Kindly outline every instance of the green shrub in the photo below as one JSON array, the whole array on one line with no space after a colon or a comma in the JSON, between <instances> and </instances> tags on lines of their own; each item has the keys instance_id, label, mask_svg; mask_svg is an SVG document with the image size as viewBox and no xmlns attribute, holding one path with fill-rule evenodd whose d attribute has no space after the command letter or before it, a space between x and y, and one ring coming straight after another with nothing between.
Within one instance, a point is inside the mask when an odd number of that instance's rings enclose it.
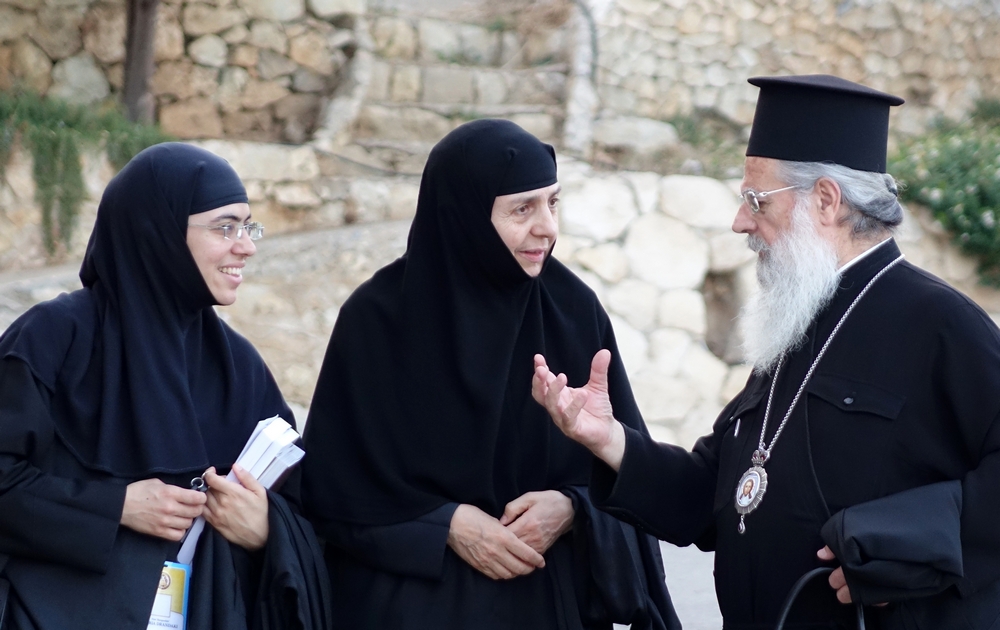
<instances>
[{"instance_id":1,"label":"green shrub","mask_svg":"<svg viewBox=\"0 0 1000 630\"><path fill-rule=\"evenodd\" d=\"M903 142L890 164L890 171L902 182L901 196L903 200L919 203L928 207L938 221L954 235L954 240L961 250L978 258L981 281L1000 287L1000 102L985 99L977 104L968 121L962 123L941 119L925 135Z\"/></svg>"},{"instance_id":2,"label":"green shrub","mask_svg":"<svg viewBox=\"0 0 1000 630\"><path fill-rule=\"evenodd\" d=\"M110 106L96 108L70 104L56 99L44 98L27 91L0 92L0 177L7 164L14 144L18 138L33 155L36 201L42 210L41 223L43 241L50 256L55 254L59 243L69 247L80 205L87 195L81 170L80 151L85 146L103 146L112 164L119 169L142 149L168 139L158 128L129 122L120 111Z\"/></svg>"}]
</instances>

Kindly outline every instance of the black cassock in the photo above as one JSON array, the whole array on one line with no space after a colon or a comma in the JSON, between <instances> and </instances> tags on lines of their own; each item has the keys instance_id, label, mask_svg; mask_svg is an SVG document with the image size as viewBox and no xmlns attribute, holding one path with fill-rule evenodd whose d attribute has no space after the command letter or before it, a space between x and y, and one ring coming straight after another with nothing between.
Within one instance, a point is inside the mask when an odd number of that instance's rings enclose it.
<instances>
[{"instance_id":1,"label":"black cassock","mask_svg":"<svg viewBox=\"0 0 1000 630\"><path fill-rule=\"evenodd\" d=\"M746 533L738 533L739 516L734 505L738 484L758 446L771 377L752 375L743 390L723 411L710 434L698 440L692 452L655 442L626 427L627 449L618 475L602 464L595 467L590 489L596 505L671 542L715 551L715 583L726 628L772 628L788 590L805 572L823 565L815 553L828 543L841 554L854 599L870 604L888 600L888 607L866 607L867 628L991 628L1000 616L1000 443L1000 331L976 304L933 276L903 261L880 278L854 309L821 360L765 466L768 482L762 503L745 518ZM846 270L835 298L818 316L803 347L788 356L778 375L765 443L771 440L813 360L846 310L871 278L901 254L890 240ZM792 612L789 627L854 628L854 609L838 603L824 578L805 588Z\"/></svg>"}]
</instances>

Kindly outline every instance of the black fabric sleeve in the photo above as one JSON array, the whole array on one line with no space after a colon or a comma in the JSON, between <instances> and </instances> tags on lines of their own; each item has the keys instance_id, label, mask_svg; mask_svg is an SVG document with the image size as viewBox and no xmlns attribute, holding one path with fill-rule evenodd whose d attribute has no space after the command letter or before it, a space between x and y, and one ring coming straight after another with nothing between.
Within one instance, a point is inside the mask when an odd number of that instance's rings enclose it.
<instances>
[{"instance_id":1,"label":"black fabric sleeve","mask_svg":"<svg viewBox=\"0 0 1000 630\"><path fill-rule=\"evenodd\" d=\"M126 485L66 478L44 472L33 464L53 445L54 437L46 389L35 380L26 364L16 359L0 359L0 554L46 561L102 573L108 563L117 533L125 498Z\"/></svg>"},{"instance_id":2,"label":"black fabric sleeve","mask_svg":"<svg viewBox=\"0 0 1000 630\"><path fill-rule=\"evenodd\" d=\"M638 526L660 539L682 546L699 541L713 524L713 502L718 468L717 433L699 439L692 453L673 445L658 443L645 434L624 425L626 440L624 457L617 474L601 460L595 460L590 486L590 496L596 506L618 518Z\"/></svg>"},{"instance_id":3,"label":"black fabric sleeve","mask_svg":"<svg viewBox=\"0 0 1000 630\"><path fill-rule=\"evenodd\" d=\"M322 528L328 544L333 544L355 558L375 568L393 573L420 578L441 579L448 534L452 517L459 503L448 503L414 520L390 525L367 526L338 523L328 523Z\"/></svg>"}]
</instances>

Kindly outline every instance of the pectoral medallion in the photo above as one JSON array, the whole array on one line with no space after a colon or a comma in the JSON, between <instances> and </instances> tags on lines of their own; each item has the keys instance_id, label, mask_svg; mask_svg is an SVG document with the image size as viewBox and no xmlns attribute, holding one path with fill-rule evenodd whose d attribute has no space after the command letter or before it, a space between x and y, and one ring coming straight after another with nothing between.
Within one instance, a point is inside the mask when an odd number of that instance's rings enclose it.
<instances>
[{"instance_id":1,"label":"pectoral medallion","mask_svg":"<svg viewBox=\"0 0 1000 630\"><path fill-rule=\"evenodd\" d=\"M738 525L738 532L744 535L746 528L744 520L745 516L756 509L764 497L767 487L767 474L763 466L765 459L760 451L755 451L752 460L752 466L743 474L736 488L735 497L735 509L740 515L740 521Z\"/></svg>"}]
</instances>

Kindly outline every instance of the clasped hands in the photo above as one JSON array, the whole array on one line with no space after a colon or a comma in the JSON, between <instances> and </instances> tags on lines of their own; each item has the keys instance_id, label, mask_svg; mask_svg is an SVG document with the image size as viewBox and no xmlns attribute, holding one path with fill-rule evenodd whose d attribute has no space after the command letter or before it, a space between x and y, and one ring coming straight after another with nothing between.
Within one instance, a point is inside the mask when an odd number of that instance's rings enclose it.
<instances>
[{"instance_id":1,"label":"clasped hands","mask_svg":"<svg viewBox=\"0 0 1000 630\"><path fill-rule=\"evenodd\" d=\"M503 514L498 520L469 503L459 505L451 520L447 544L457 555L474 568L493 580L508 579L528 574L545 566L544 554L554 542L571 528L574 516L573 502L559 491L550 490L527 493L507 504Z\"/></svg>"},{"instance_id":2,"label":"clasped hands","mask_svg":"<svg viewBox=\"0 0 1000 630\"><path fill-rule=\"evenodd\" d=\"M122 525L138 532L172 541L180 541L198 516L202 516L228 541L249 550L255 550L264 546L268 535L268 501L266 491L251 474L235 464L233 470L240 483L234 483L217 474L214 466L207 469L203 477L210 490L204 493L167 484L155 478L133 482L127 486L124 506L120 521Z\"/></svg>"}]
</instances>

